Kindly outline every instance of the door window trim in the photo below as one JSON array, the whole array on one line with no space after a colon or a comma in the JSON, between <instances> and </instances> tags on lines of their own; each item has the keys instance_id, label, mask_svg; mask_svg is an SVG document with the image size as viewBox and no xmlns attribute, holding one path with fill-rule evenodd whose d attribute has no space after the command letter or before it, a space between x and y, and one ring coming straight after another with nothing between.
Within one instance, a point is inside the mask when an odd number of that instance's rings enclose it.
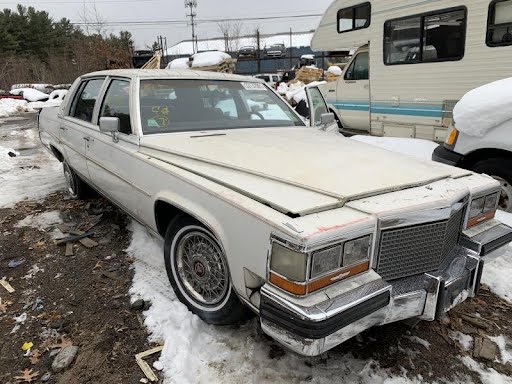
<instances>
[{"instance_id":1,"label":"door window trim","mask_svg":"<svg viewBox=\"0 0 512 384\"><path fill-rule=\"evenodd\" d=\"M97 126L97 118L98 100L100 100L103 94L106 81L109 76L96 76L92 77L88 77L80 79L80 83L78 84L77 89L72 100L68 108L65 112L64 117L68 118L73 119L74 122L79 122L85 124ZM73 108L76 107L75 103L82 93L88 82L93 80L103 80L103 83L98 94L93 111L91 121L87 121L79 119L72 115L74 112Z\"/></svg>"},{"instance_id":2,"label":"door window trim","mask_svg":"<svg viewBox=\"0 0 512 384\"><path fill-rule=\"evenodd\" d=\"M336 22L337 30L339 34L346 33L357 30L365 29L370 27L371 23L371 10L372 12L371 2L366 2L352 6L343 8L339 10L338 9ZM361 27L355 27L355 15L356 9L362 8L367 7L369 8L369 13L367 22ZM341 31L340 28L340 14L348 10L352 10L352 29Z\"/></svg>"},{"instance_id":3,"label":"door window trim","mask_svg":"<svg viewBox=\"0 0 512 384\"><path fill-rule=\"evenodd\" d=\"M398 18L391 19L384 21L383 42L383 61L386 66L404 65L425 64L455 61L459 61L463 59L465 55L465 51L467 35L467 28L468 10L466 6L457 6L459 7L454 7L436 10L423 13L410 15ZM436 59L435 60L423 61L423 42L425 22L426 17L441 14L448 13L461 10L464 11L463 36L462 35L463 44L461 54L459 57ZM420 61L416 62L402 62L386 63L386 28L387 24L392 22L410 19L414 18L420 18L420 39L421 48L419 52L420 56Z\"/></svg>"},{"instance_id":4,"label":"door window trim","mask_svg":"<svg viewBox=\"0 0 512 384\"><path fill-rule=\"evenodd\" d=\"M488 17L486 31L486 45L491 48L508 46L512 45L512 41L508 42L504 42L496 43L491 41L490 37L490 33L492 29L497 28L510 28L512 34L512 22L508 23L498 24L493 23L492 20L495 19L496 11L496 4L510 0L494 0L490 2L488 10Z\"/></svg>"}]
</instances>

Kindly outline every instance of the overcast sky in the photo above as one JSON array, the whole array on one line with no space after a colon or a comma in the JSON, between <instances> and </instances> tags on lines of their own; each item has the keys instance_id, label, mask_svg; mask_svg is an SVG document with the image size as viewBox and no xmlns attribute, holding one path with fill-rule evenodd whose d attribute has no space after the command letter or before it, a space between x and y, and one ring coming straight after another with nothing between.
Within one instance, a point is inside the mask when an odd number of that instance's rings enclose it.
<instances>
[{"instance_id":1,"label":"overcast sky","mask_svg":"<svg viewBox=\"0 0 512 384\"><path fill-rule=\"evenodd\" d=\"M280 16L282 19L250 21L244 22L244 30L252 32L258 26L261 33L286 32L291 28L295 31L304 31L316 28L319 22L320 17L285 18L291 15L303 15L322 14L333 0L287 0L283 1L273 0L197 0L198 4L196 11L198 19L219 19L243 17L257 17ZM143 48L156 40L156 36L161 35L167 38L168 46L185 39L190 39L192 29L184 23L187 19L183 0L85 0L85 8L90 12L95 2L99 15L108 22L176 20L180 23L152 25L139 25L107 26L107 31L116 32L122 29L132 32L137 48ZM84 6L84 0L28 0L20 1L0 0L0 8L14 8L18 2L26 6L33 6L38 10L46 10L55 20L65 17L74 22L81 22ZM197 27L197 34L199 38L217 37L220 33L216 22L200 23Z\"/></svg>"}]
</instances>

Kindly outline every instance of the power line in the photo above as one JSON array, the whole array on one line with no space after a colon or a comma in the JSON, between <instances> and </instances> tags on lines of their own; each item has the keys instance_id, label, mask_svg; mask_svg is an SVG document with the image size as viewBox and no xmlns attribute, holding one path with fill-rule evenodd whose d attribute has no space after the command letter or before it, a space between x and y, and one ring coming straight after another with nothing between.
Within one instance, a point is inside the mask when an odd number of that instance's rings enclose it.
<instances>
[{"instance_id":1,"label":"power line","mask_svg":"<svg viewBox=\"0 0 512 384\"><path fill-rule=\"evenodd\" d=\"M207 23L216 23L230 21L251 21L272 20L276 20L304 18L320 17L324 14L303 14L301 15L275 16L257 17L249 17L209 19L195 19L194 22L199 24L200 23L204 24ZM130 25L154 25L177 24L187 24L187 21L175 19L174 20L158 20L136 21L119 21L105 22L101 24L111 26ZM94 22L77 22L71 24L78 25L94 25Z\"/></svg>"},{"instance_id":2,"label":"power line","mask_svg":"<svg viewBox=\"0 0 512 384\"><path fill-rule=\"evenodd\" d=\"M163 1L161 0L96 0L87 4L102 3L135 3L154 2ZM72 4L76 5L76 1L40 1L26 2L26 1L22 4L25 5L32 6L42 4ZM5 2L0 2L0 5L17 5L11 3Z\"/></svg>"}]
</instances>

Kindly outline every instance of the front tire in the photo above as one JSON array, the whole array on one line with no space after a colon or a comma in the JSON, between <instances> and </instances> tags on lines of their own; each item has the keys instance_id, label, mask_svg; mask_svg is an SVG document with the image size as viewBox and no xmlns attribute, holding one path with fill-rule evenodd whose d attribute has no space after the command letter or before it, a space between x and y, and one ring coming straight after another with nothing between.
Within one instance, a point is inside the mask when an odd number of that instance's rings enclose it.
<instances>
[{"instance_id":1,"label":"front tire","mask_svg":"<svg viewBox=\"0 0 512 384\"><path fill-rule=\"evenodd\" d=\"M481 160L474 164L470 169L476 172L487 174L501 183L501 194L499 204L499 209L508 212L512 212L512 159L504 158L491 158L489 159Z\"/></svg>"},{"instance_id":2,"label":"front tire","mask_svg":"<svg viewBox=\"0 0 512 384\"><path fill-rule=\"evenodd\" d=\"M189 310L200 317L206 323L218 325L228 325L237 323L248 318L249 311L239 300L232 285L227 260L220 245L211 232L193 218L179 214L171 223L166 231L164 249L165 266L169 280L179 300L187 306Z\"/></svg>"}]
</instances>

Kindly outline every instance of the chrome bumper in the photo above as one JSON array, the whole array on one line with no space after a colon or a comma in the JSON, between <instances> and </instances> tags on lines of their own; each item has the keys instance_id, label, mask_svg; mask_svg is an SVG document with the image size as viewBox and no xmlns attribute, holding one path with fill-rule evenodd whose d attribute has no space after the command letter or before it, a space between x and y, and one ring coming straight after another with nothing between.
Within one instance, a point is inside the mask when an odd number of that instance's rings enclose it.
<instances>
[{"instance_id":1,"label":"chrome bumper","mask_svg":"<svg viewBox=\"0 0 512 384\"><path fill-rule=\"evenodd\" d=\"M484 245L478 242L480 238L472 239L465 239L479 245L469 249L458 245L451 258L437 271L387 282L379 278L339 296L313 306L302 306L287 299L285 294L269 284L264 285L261 290L260 319L263 331L288 348L302 355L309 356L318 355L336 346L371 327L412 318L432 321L462 302L478 293L484 260L479 254ZM501 227L492 231L496 236L483 236L495 243L499 239L512 235L512 229Z\"/></svg>"}]
</instances>

